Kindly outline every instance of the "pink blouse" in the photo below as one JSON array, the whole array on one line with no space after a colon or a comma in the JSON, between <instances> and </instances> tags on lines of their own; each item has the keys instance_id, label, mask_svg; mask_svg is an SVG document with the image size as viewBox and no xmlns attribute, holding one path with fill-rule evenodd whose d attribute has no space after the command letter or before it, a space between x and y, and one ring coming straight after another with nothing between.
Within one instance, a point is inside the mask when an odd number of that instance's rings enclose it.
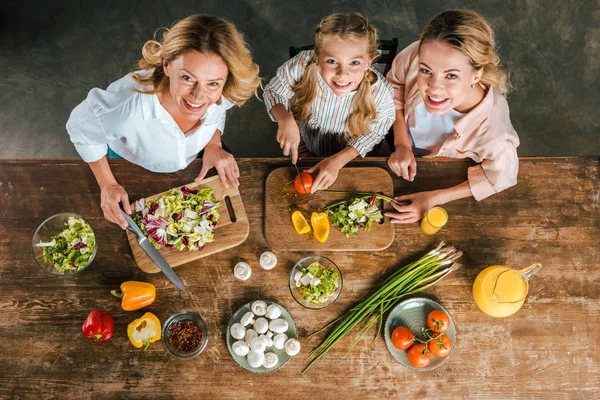
<instances>
[{"instance_id":1,"label":"pink blouse","mask_svg":"<svg viewBox=\"0 0 600 400\"><path fill-rule=\"evenodd\" d=\"M478 201L516 184L519 162L516 149L520 142L517 134L510 121L508 104L504 96L490 87L484 98L473 110L456 122L455 131L441 146L426 157L441 156L455 158L470 158L479 164L468 169L468 180L473 197ZM393 85L395 108L404 110L405 122L416 106L423 102L417 84L417 74L419 69L418 52L419 42L414 42L395 57L391 70L387 75L387 80Z\"/></svg>"}]
</instances>

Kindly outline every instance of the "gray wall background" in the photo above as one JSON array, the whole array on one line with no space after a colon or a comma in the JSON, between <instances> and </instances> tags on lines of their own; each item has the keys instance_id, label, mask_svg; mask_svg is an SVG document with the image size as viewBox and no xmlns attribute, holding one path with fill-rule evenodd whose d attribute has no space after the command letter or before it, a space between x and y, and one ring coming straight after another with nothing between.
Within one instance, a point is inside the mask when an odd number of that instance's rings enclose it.
<instances>
[{"instance_id":1,"label":"gray wall background","mask_svg":"<svg viewBox=\"0 0 600 400\"><path fill-rule=\"evenodd\" d=\"M522 139L518 154L525 156L600 155L598 99L600 90L600 0L576 0L402 1L398 0L328 1L221 0L171 1L12 1L2 0L0 5L0 158L43 158L78 157L66 133L65 124L71 111L93 87L104 87L134 69L143 43L152 37L155 30L193 13L204 13L228 18L245 34L266 83L288 55L288 46L312 44L314 27L322 17L334 12L357 10L368 16L383 38L398 37L400 50L418 38L421 28L437 13L449 8L468 8L476 10L490 21L496 33L500 56L515 88L509 97L512 123ZM269 120L261 102L253 99L240 109L234 109L228 116L224 139L237 157L275 157L281 154L275 139L276 125Z\"/></svg>"}]
</instances>

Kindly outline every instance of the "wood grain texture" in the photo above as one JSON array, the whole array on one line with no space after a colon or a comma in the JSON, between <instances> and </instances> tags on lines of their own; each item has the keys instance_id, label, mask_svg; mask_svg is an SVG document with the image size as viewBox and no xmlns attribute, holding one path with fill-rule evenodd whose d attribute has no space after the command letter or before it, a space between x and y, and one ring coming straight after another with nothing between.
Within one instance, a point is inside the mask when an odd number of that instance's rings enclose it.
<instances>
[{"instance_id":1,"label":"wood grain texture","mask_svg":"<svg viewBox=\"0 0 600 400\"><path fill-rule=\"evenodd\" d=\"M193 190L203 188L211 188L216 199L220 202L218 210L220 216L215 231L215 241L207 244L202 251L181 251L174 248L160 247L159 252L169 264L173 268L192 261L236 246L244 242L250 231L248 221L242 200L238 189L233 187L225 188L219 178L215 175L200 182L195 182L184 185ZM161 271L137 242L137 236L128 230L127 235L135 262L142 271L149 273L157 273ZM144 198L148 200L155 200L169 190ZM226 198L230 199L233 215L230 214L226 204ZM134 203L131 208L135 210Z\"/></svg>"},{"instance_id":2,"label":"wood grain texture","mask_svg":"<svg viewBox=\"0 0 600 400\"><path fill-rule=\"evenodd\" d=\"M599 159L595 158L523 158L520 165L518 185L481 202L465 199L445 205L451 219L435 237L422 235L417 224L397 226L393 245L380 252L316 252L332 259L341 268L345 286L337 302L323 312L304 309L293 300L287 286L289 270L306 252L278 251L279 265L269 272L258 267L259 253L270 248L264 236L264 186L270 171L289 165L289 159L239 159L241 191L251 232L244 244L180 266L177 270L188 292L177 291L162 274L146 274L135 266L124 231L104 219L100 207L100 192L86 163L73 160L28 160L0 161L0 284L0 399L264 399L269 398L306 399L308 395L321 399L445 398L452 399L595 399L600 389L599 321L600 274ZM402 367L390 355L381 336L372 343L373 331L344 358L355 334L342 341L304 375L300 373L306 363L305 357L323 336L307 339L307 335L351 308L396 269L418 258L443 239L464 252L463 267L423 294L448 308L458 327L454 353L441 368L417 374ZM296 322L303 351L282 369L272 374L256 375L243 370L231 358L225 344L227 320L238 307L257 298L272 299L287 308ZM31 237L40 222L59 211L74 211L91 222L97 235L98 254L86 271L71 277L50 276L36 265L31 253ZM210 330L207 350L191 361L171 360L158 342L143 353L129 345L125 327L148 310L163 320L181 310L195 310L203 316ZM545 267L531 280L530 293L521 311L507 319L495 319L479 311L472 298L471 285L477 274L488 265L499 264L521 267L538 261ZM147 196L194 181L200 164L174 174L154 174L117 159L110 164L118 181L125 185L131 200ZM436 159L418 161L418 175L412 183L393 177L395 195L451 186L464 181L469 161ZM146 281L157 285L157 300L144 310L125 312L109 292L128 279ZM82 338L81 325L92 308L112 312L116 331L111 341L96 344ZM243 259L253 266L253 275L246 283L233 279L232 266ZM354 167L387 165L383 159L354 161Z\"/></svg>"},{"instance_id":3,"label":"wood grain texture","mask_svg":"<svg viewBox=\"0 0 600 400\"><path fill-rule=\"evenodd\" d=\"M348 238L336 226L331 226L328 240L324 244L317 241L312 232L300 236L295 230L291 221L291 214L297 210L301 211L309 223L312 212L319 212L326 206L351 196L321 192L311 195L297 194L292 184L286 185L297 176L296 168L278 168L270 173L265 183L265 221L264 225L266 242L275 250L284 251L382 251L391 245L394 239L395 231L393 226L387 222L389 218L384 218L381 224L374 224L370 232L361 231L360 235L352 235ZM386 170L376 167L360 167L340 169L337 181L328 189L339 191L356 191L381 193L389 196L393 195L393 183L390 175ZM391 210L389 203L383 203L384 210Z\"/></svg>"}]
</instances>

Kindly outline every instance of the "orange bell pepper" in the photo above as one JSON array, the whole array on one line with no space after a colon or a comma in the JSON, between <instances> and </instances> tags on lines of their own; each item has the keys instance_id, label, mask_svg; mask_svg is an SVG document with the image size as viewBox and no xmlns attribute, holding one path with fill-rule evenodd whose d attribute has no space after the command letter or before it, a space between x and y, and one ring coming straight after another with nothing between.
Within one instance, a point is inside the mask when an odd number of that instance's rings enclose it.
<instances>
[{"instance_id":1,"label":"orange bell pepper","mask_svg":"<svg viewBox=\"0 0 600 400\"><path fill-rule=\"evenodd\" d=\"M115 296L122 299L122 309L126 311L134 311L149 305L154 302L156 295L156 290L154 285L146 282L132 281L127 281L121 284L120 289L122 293L118 293L115 289L110 292Z\"/></svg>"},{"instance_id":2,"label":"orange bell pepper","mask_svg":"<svg viewBox=\"0 0 600 400\"><path fill-rule=\"evenodd\" d=\"M128 325L127 333L131 343L138 348L144 347L143 350L146 350L152 342L156 341L161 339L161 322L154 314L147 312L140 318L135 320Z\"/></svg>"},{"instance_id":3,"label":"orange bell pepper","mask_svg":"<svg viewBox=\"0 0 600 400\"><path fill-rule=\"evenodd\" d=\"M324 212L320 213L313 212L311 216L311 223L315 238L320 242L324 243L328 238L330 230L330 225L327 213Z\"/></svg>"}]
</instances>

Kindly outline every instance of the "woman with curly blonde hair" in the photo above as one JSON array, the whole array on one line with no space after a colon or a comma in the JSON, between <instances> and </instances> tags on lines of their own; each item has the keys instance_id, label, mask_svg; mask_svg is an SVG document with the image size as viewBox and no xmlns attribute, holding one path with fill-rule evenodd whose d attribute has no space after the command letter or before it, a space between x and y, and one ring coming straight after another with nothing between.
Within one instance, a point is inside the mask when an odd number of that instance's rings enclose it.
<instances>
[{"instance_id":1,"label":"woman with curly blonde hair","mask_svg":"<svg viewBox=\"0 0 600 400\"><path fill-rule=\"evenodd\" d=\"M106 219L125 228L127 224L120 211L119 202L127 213L131 213L127 192L114 178L107 160L107 151L154 172L174 172L187 167L203 149L202 168L196 180L202 180L210 169L214 167L224 185L238 186L239 170L234 157L223 149L220 137L224 130L226 110L234 106L241 106L255 94L260 84L259 68L253 61L247 45L239 31L228 20L198 14L187 17L163 32L162 37L146 42L142 50L143 57L138 64L140 69L112 83L106 90L92 89L85 100L74 109L67 123L67 130L73 143L84 161L88 162L101 188L102 208Z\"/></svg>"}]
</instances>

